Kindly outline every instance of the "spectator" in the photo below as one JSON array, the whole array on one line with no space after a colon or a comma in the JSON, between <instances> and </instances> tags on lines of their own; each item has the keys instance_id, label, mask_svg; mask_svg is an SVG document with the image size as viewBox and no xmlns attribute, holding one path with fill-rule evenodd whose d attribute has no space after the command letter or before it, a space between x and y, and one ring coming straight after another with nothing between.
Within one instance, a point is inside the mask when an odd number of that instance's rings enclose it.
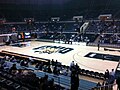
<instances>
[{"instance_id":1,"label":"spectator","mask_svg":"<svg viewBox=\"0 0 120 90\"><path fill-rule=\"evenodd\" d=\"M3 70L4 68L2 64L0 62L0 70Z\"/></svg>"},{"instance_id":2,"label":"spectator","mask_svg":"<svg viewBox=\"0 0 120 90\"><path fill-rule=\"evenodd\" d=\"M5 62L4 58L0 58L0 63L1 65L5 63Z\"/></svg>"},{"instance_id":3,"label":"spectator","mask_svg":"<svg viewBox=\"0 0 120 90\"><path fill-rule=\"evenodd\" d=\"M15 73L13 71L17 72L16 71L17 69L16 64L12 64L14 65L10 68L9 72L11 73L11 72Z\"/></svg>"},{"instance_id":4,"label":"spectator","mask_svg":"<svg viewBox=\"0 0 120 90\"><path fill-rule=\"evenodd\" d=\"M78 70L79 72L79 67L77 63L75 64L77 65L74 65L74 61L72 61L71 66L71 90L78 90L79 84L79 75Z\"/></svg>"},{"instance_id":5,"label":"spectator","mask_svg":"<svg viewBox=\"0 0 120 90\"><path fill-rule=\"evenodd\" d=\"M33 64L34 62L33 58L31 57L29 57L29 60L30 64Z\"/></svg>"},{"instance_id":6,"label":"spectator","mask_svg":"<svg viewBox=\"0 0 120 90\"><path fill-rule=\"evenodd\" d=\"M48 71L48 73L52 73L52 71L49 65L48 67L47 73Z\"/></svg>"},{"instance_id":7,"label":"spectator","mask_svg":"<svg viewBox=\"0 0 120 90\"><path fill-rule=\"evenodd\" d=\"M116 90L120 90L120 75L116 80L116 84L118 85L118 89Z\"/></svg>"},{"instance_id":8,"label":"spectator","mask_svg":"<svg viewBox=\"0 0 120 90\"><path fill-rule=\"evenodd\" d=\"M8 70L9 69L11 68L12 64L11 62L5 62L3 65L4 69Z\"/></svg>"},{"instance_id":9,"label":"spectator","mask_svg":"<svg viewBox=\"0 0 120 90\"><path fill-rule=\"evenodd\" d=\"M15 57L13 55L10 59L11 63L12 61Z\"/></svg>"},{"instance_id":10,"label":"spectator","mask_svg":"<svg viewBox=\"0 0 120 90\"><path fill-rule=\"evenodd\" d=\"M115 77L115 72L113 68L111 72L110 71L110 76L111 76Z\"/></svg>"},{"instance_id":11,"label":"spectator","mask_svg":"<svg viewBox=\"0 0 120 90\"><path fill-rule=\"evenodd\" d=\"M23 70L19 69L15 74L16 77L14 78L17 80L23 80L24 74L23 75Z\"/></svg>"},{"instance_id":12,"label":"spectator","mask_svg":"<svg viewBox=\"0 0 120 90\"><path fill-rule=\"evenodd\" d=\"M67 76L71 77L69 76L71 76L71 72L69 68L67 68L66 73L67 71Z\"/></svg>"},{"instance_id":13,"label":"spectator","mask_svg":"<svg viewBox=\"0 0 120 90\"><path fill-rule=\"evenodd\" d=\"M77 63L76 62L75 69L76 67L76 72L80 73L79 72L79 68L80 69Z\"/></svg>"},{"instance_id":14,"label":"spectator","mask_svg":"<svg viewBox=\"0 0 120 90\"><path fill-rule=\"evenodd\" d=\"M41 70L42 70L44 65L43 66L43 62L39 63L38 69Z\"/></svg>"},{"instance_id":15,"label":"spectator","mask_svg":"<svg viewBox=\"0 0 120 90\"><path fill-rule=\"evenodd\" d=\"M48 90L47 86L48 88L48 75L45 75L43 79L43 83L42 90Z\"/></svg>"},{"instance_id":16,"label":"spectator","mask_svg":"<svg viewBox=\"0 0 120 90\"><path fill-rule=\"evenodd\" d=\"M80 74L73 72L71 74L71 90L78 90L79 84L79 75Z\"/></svg>"},{"instance_id":17,"label":"spectator","mask_svg":"<svg viewBox=\"0 0 120 90\"><path fill-rule=\"evenodd\" d=\"M96 85L97 90L100 90L100 87L101 85L99 81Z\"/></svg>"},{"instance_id":18,"label":"spectator","mask_svg":"<svg viewBox=\"0 0 120 90\"><path fill-rule=\"evenodd\" d=\"M54 79L53 78L49 81L48 90L55 90L54 83Z\"/></svg>"},{"instance_id":19,"label":"spectator","mask_svg":"<svg viewBox=\"0 0 120 90\"><path fill-rule=\"evenodd\" d=\"M5 56L5 60L9 61L10 57L9 56Z\"/></svg>"},{"instance_id":20,"label":"spectator","mask_svg":"<svg viewBox=\"0 0 120 90\"><path fill-rule=\"evenodd\" d=\"M109 83L112 84L114 83L115 77L115 72L113 68L111 72L110 71L109 79Z\"/></svg>"},{"instance_id":21,"label":"spectator","mask_svg":"<svg viewBox=\"0 0 120 90\"><path fill-rule=\"evenodd\" d=\"M105 85L105 90L110 90L108 89L109 87L108 88L109 83L110 82L106 82Z\"/></svg>"},{"instance_id":22,"label":"spectator","mask_svg":"<svg viewBox=\"0 0 120 90\"><path fill-rule=\"evenodd\" d=\"M53 70L53 73L57 75L57 67L55 66Z\"/></svg>"},{"instance_id":23,"label":"spectator","mask_svg":"<svg viewBox=\"0 0 120 90\"><path fill-rule=\"evenodd\" d=\"M104 79L106 79L104 80L109 79L109 70L107 68L104 75Z\"/></svg>"},{"instance_id":24,"label":"spectator","mask_svg":"<svg viewBox=\"0 0 120 90\"><path fill-rule=\"evenodd\" d=\"M96 86L99 87L101 86L100 82L98 82Z\"/></svg>"},{"instance_id":25,"label":"spectator","mask_svg":"<svg viewBox=\"0 0 120 90\"><path fill-rule=\"evenodd\" d=\"M73 69L71 68L75 66L74 61L73 60L70 65L70 69Z\"/></svg>"},{"instance_id":26,"label":"spectator","mask_svg":"<svg viewBox=\"0 0 120 90\"><path fill-rule=\"evenodd\" d=\"M43 69L44 72L47 72L47 65L44 65L42 69Z\"/></svg>"},{"instance_id":27,"label":"spectator","mask_svg":"<svg viewBox=\"0 0 120 90\"><path fill-rule=\"evenodd\" d=\"M35 66L35 68L38 68L39 67L39 63L38 62Z\"/></svg>"},{"instance_id":28,"label":"spectator","mask_svg":"<svg viewBox=\"0 0 120 90\"><path fill-rule=\"evenodd\" d=\"M53 58L51 62L52 66L56 65L55 64L54 60Z\"/></svg>"},{"instance_id":29,"label":"spectator","mask_svg":"<svg viewBox=\"0 0 120 90\"><path fill-rule=\"evenodd\" d=\"M10 62L14 62L13 63L18 61L16 59L13 55L10 59Z\"/></svg>"},{"instance_id":30,"label":"spectator","mask_svg":"<svg viewBox=\"0 0 120 90\"><path fill-rule=\"evenodd\" d=\"M58 66L58 61L56 59L55 66Z\"/></svg>"},{"instance_id":31,"label":"spectator","mask_svg":"<svg viewBox=\"0 0 120 90\"><path fill-rule=\"evenodd\" d=\"M21 66L25 66L28 67L28 61L24 60L23 59L20 63Z\"/></svg>"},{"instance_id":32,"label":"spectator","mask_svg":"<svg viewBox=\"0 0 120 90\"><path fill-rule=\"evenodd\" d=\"M23 72L20 68L15 75L17 76L15 77L19 77L18 78L22 76L23 74Z\"/></svg>"},{"instance_id":33,"label":"spectator","mask_svg":"<svg viewBox=\"0 0 120 90\"><path fill-rule=\"evenodd\" d=\"M105 86L107 82L108 81L104 80L103 79L102 86Z\"/></svg>"}]
</instances>

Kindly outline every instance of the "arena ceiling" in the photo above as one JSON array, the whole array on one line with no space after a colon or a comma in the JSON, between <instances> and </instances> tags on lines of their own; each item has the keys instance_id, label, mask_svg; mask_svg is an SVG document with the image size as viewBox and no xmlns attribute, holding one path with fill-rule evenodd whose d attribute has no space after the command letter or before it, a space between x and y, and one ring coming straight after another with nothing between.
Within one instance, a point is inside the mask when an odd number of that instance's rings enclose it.
<instances>
[{"instance_id":1,"label":"arena ceiling","mask_svg":"<svg viewBox=\"0 0 120 90\"><path fill-rule=\"evenodd\" d=\"M115 14L115 16L119 15L120 1L120 0L0 0L0 17L15 18L20 19L24 17L45 18L44 19L47 17L47 18L56 16L65 17L72 17L74 15L80 15L87 16L85 17L91 16L91 18L98 16L99 14L106 13L110 13Z\"/></svg>"}]
</instances>

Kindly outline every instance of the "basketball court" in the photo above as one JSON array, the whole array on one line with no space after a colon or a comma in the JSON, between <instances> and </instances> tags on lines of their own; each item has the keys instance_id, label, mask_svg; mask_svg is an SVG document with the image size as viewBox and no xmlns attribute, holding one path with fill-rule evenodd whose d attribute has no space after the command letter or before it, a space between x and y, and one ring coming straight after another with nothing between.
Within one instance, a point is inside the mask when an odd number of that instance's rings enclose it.
<instances>
[{"instance_id":1,"label":"basketball court","mask_svg":"<svg viewBox=\"0 0 120 90\"><path fill-rule=\"evenodd\" d=\"M47 42L33 41L29 41L31 42L25 42L14 45L8 46L2 46L0 47L0 51L4 50L21 54L33 56L43 58L52 60L52 59L56 60L64 65L68 65L69 66L72 61L73 61L79 65L81 69L91 70L99 72L104 73L106 69L112 70L110 69L116 69L118 65L119 61L113 61L112 59L104 58L103 58L99 55L110 55L119 56L120 54L120 52L114 51L105 51L104 48L101 47L99 52L97 49L97 47L88 46L87 47L85 43L78 43L74 42L73 44L65 44L61 42L60 43L56 42L55 43ZM99 58L94 58L96 54L97 56L98 54ZM85 56L88 55L88 57Z\"/></svg>"}]
</instances>

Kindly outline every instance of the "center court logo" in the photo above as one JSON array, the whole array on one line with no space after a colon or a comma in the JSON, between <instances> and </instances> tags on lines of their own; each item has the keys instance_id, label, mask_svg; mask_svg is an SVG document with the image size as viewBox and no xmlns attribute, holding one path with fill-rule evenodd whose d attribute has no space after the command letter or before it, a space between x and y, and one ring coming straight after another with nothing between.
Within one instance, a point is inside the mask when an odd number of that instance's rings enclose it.
<instances>
[{"instance_id":1,"label":"center court logo","mask_svg":"<svg viewBox=\"0 0 120 90\"><path fill-rule=\"evenodd\" d=\"M68 47L66 48L67 47L57 46L40 46L42 47L33 48L34 52L37 53L41 53L39 54L43 53L47 53L50 54L55 53L59 53L64 54L73 50L75 49L71 48Z\"/></svg>"}]
</instances>

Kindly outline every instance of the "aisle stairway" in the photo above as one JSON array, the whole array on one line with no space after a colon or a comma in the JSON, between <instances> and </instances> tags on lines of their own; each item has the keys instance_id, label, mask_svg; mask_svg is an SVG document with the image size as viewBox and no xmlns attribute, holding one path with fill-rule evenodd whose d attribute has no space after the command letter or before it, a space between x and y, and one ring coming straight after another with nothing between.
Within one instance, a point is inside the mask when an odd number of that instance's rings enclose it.
<instances>
[{"instance_id":1,"label":"aisle stairway","mask_svg":"<svg viewBox=\"0 0 120 90\"><path fill-rule=\"evenodd\" d=\"M80 33L85 33L85 31L88 27L89 26L89 22L85 22L80 28Z\"/></svg>"}]
</instances>

